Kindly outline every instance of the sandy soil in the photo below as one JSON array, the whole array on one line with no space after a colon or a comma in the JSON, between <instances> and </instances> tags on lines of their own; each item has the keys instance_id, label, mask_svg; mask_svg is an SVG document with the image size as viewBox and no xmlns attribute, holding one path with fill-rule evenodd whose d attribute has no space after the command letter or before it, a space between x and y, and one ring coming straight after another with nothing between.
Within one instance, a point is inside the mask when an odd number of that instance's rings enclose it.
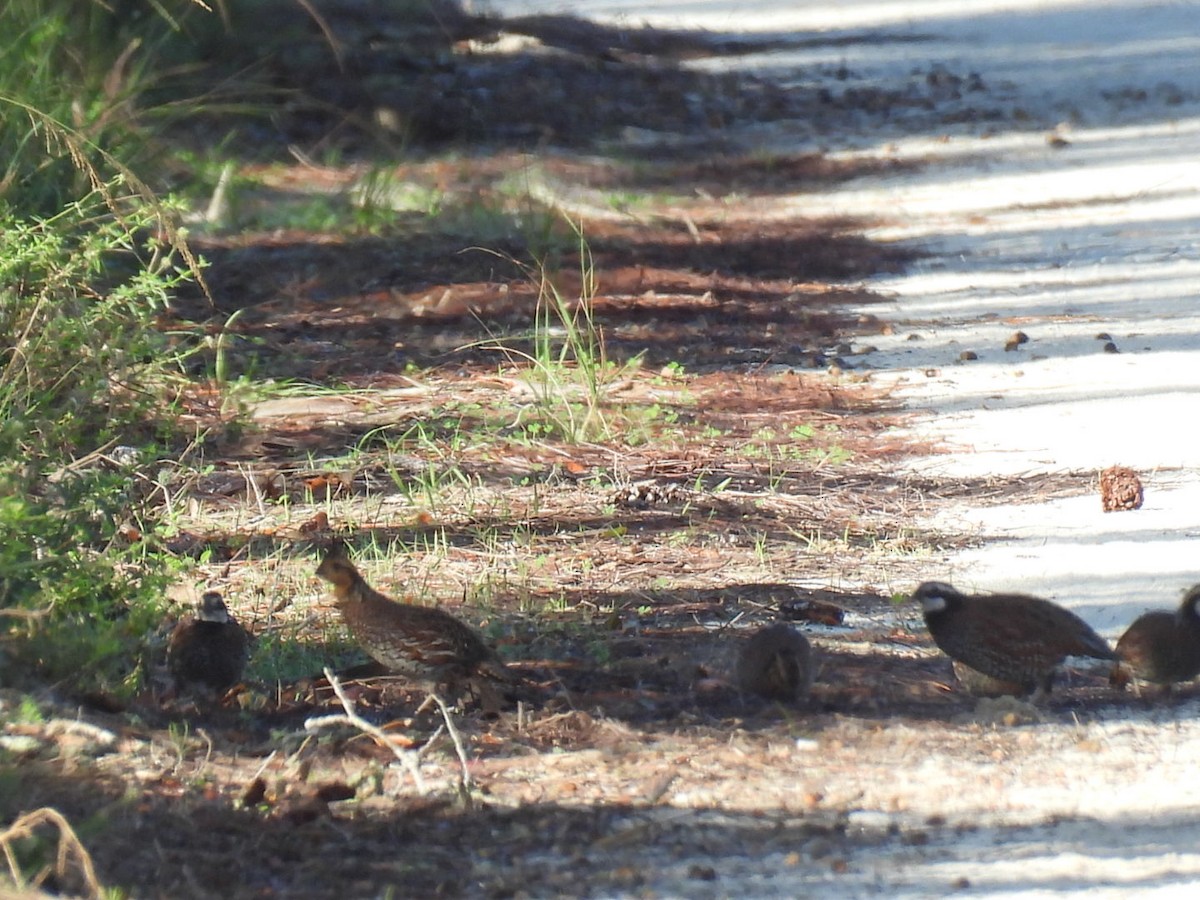
<instances>
[{"instance_id":1,"label":"sandy soil","mask_svg":"<svg viewBox=\"0 0 1200 900\"><path fill-rule=\"evenodd\" d=\"M1147 483L1147 504L1138 512L1103 514L1096 494L1016 506L941 510L938 526L984 537L984 545L931 562L927 574L983 590L1022 589L1071 605L1112 638L1145 608L1172 606L1200 574L1191 546L1200 527L1193 418L1198 344L1194 297L1200 273L1196 241L1200 177L1192 159L1200 83L1190 65L1192 4L1062 2L973 4L860 3L763 5L752 18L713 6L589 4L587 14L617 21L783 33L818 28L830 45L740 60L799 86L805 67L840 62L852 72L850 83L874 84L917 70L977 73L997 106L1019 113L1017 125L946 119L933 139L913 127L919 112L884 120L867 116L859 132L828 137L802 124L779 140L834 144L848 155L931 161L922 171L872 177L829 193L799 195L779 205L841 215L888 210L889 221L871 235L918 243L931 254L898 275L868 281L895 299L885 309L898 327L875 342L879 379L901 385L906 404L928 412L914 433L944 439L961 450L915 463L920 471L962 475L1094 472L1115 462L1136 467ZM1051 710L1040 724L1010 730L975 724L937 731L897 723L846 746L788 749L781 764L827 794L861 792L859 819L880 830L923 816L968 825L852 851L838 872L791 871L780 855L722 865L719 895L797 895L827 889L842 895L933 896L959 887L973 896L1178 896L1197 875L1195 796L1184 776L1199 751L1195 700L1176 700L1141 709ZM887 42L844 47L831 40L861 30ZM1006 353L1005 342L1018 329L1031 341ZM1102 353L1105 332L1120 352Z\"/></svg>"},{"instance_id":2,"label":"sandy soil","mask_svg":"<svg viewBox=\"0 0 1200 900\"><path fill-rule=\"evenodd\" d=\"M457 450L451 461L474 480L433 512L387 488L390 477L425 478L447 459L369 453L373 429L456 414L442 439L490 426L481 410L522 388L482 351L453 352L495 324L528 325L530 285L495 262L412 241L401 261L387 242L279 234L207 239L220 322L237 308L260 376L345 377L358 394L274 398L252 409L252 428L229 436L188 492L205 525L180 529L177 552L201 557L244 621L269 640L289 615L338 651L304 554L310 522L367 525L368 538L445 546L376 564L369 576L387 590L415 584L481 626L536 685L518 713L462 716L475 790L458 792L459 767L443 741L423 758L424 795L388 753L347 728L316 739L303 723L338 706L319 678L248 692L224 708L181 710L149 701L107 713L45 697L42 722L21 719L22 694L5 694L6 750L21 759L21 775L0 794L9 806L55 805L75 825L102 881L140 897L615 896L1178 896L1200 875L1197 690L1140 698L1110 690L1104 670L1077 664L1045 705L976 700L960 691L910 605L892 601L922 578L950 579L972 589L1026 589L1072 606L1111 638L1144 607L1170 605L1200 574L1186 548L1199 529L1189 411L1196 398L1197 171L1192 160L1200 85L1192 4L1090 2L980 4L792 3L744 8L663 3L577 5L601 22L701 28L731 53L696 53L696 36L680 44L678 72L625 64L642 46L619 29L580 63L579 28L530 22L476 48L510 78L504 42L546 39L548 80L520 82L533 95L560 81L576 92L537 106L537 133L581 136L599 75L618 85L596 141L663 163L632 186L694 182L698 199L654 211L613 209L608 167L593 160L498 161L484 180L519 172L542 202L590 219L616 355L648 351L653 367L622 384L616 405L679 409L714 426L702 448L655 441L622 451L622 489L595 486L614 458L608 447L513 440L482 460ZM796 709L745 701L725 683L739 631L809 598L835 603L846 615L840 626L802 622L819 659L813 698ZM420 740L437 726L403 687L372 679L353 687L359 711ZM825 468L819 454L751 459L745 450L769 423L783 448L816 420L861 464ZM1148 493L1141 511L1103 514L1095 488L1096 470L1118 461L1140 470ZM362 445L361 467L331 475L318 462ZM485 611L464 595L485 576L502 585ZM296 177L347 185L357 173L304 167ZM682 354L690 375L687 405L665 369ZM451 178L451 163L408 167L413 181ZM618 108L654 82L666 85L653 104ZM749 161L784 147L793 156L783 170ZM505 14L572 9L521 2L495 4ZM409 363L427 373L419 386L400 373ZM1016 329L1030 341L1004 350Z\"/></svg>"}]
</instances>

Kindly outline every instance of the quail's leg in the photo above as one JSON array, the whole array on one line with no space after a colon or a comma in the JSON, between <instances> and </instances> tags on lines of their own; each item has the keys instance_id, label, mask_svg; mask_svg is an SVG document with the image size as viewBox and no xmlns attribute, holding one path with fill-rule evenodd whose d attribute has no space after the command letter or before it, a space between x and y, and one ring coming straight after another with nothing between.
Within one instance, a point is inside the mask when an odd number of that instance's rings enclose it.
<instances>
[{"instance_id":1,"label":"quail's leg","mask_svg":"<svg viewBox=\"0 0 1200 900\"><path fill-rule=\"evenodd\" d=\"M1031 704L1035 706L1040 704L1051 692L1055 675L1053 670L1046 674L1044 678L1037 686L1027 701Z\"/></svg>"},{"instance_id":2,"label":"quail's leg","mask_svg":"<svg viewBox=\"0 0 1200 900\"><path fill-rule=\"evenodd\" d=\"M462 683L458 677L452 676L444 681L423 681L418 685L428 694L413 715L418 715L426 711L436 704L440 705L444 702L443 698L448 697L452 698L456 708L461 705L460 698Z\"/></svg>"},{"instance_id":3,"label":"quail's leg","mask_svg":"<svg viewBox=\"0 0 1200 900\"><path fill-rule=\"evenodd\" d=\"M504 701L497 687L489 680L485 678L477 678L470 681L469 686L478 699L480 708L483 713L490 716L499 713L504 707Z\"/></svg>"}]
</instances>

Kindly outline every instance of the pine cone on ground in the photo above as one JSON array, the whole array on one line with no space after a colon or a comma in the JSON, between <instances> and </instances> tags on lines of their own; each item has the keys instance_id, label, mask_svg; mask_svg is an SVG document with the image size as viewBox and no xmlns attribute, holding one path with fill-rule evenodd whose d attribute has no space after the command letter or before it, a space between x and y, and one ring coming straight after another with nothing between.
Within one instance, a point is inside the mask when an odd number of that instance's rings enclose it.
<instances>
[{"instance_id":1,"label":"pine cone on ground","mask_svg":"<svg viewBox=\"0 0 1200 900\"><path fill-rule=\"evenodd\" d=\"M1144 498L1143 486L1136 472L1127 467L1115 465L1101 471L1099 480L1103 508L1105 512L1139 509L1142 505Z\"/></svg>"}]
</instances>

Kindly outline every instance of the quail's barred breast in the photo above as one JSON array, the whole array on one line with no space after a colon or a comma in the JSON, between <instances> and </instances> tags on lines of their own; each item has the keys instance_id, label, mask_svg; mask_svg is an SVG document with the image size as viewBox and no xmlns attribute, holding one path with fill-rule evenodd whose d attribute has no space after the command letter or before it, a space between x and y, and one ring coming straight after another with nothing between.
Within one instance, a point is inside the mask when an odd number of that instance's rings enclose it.
<instances>
[{"instance_id":1,"label":"quail's barred breast","mask_svg":"<svg viewBox=\"0 0 1200 900\"><path fill-rule=\"evenodd\" d=\"M421 681L446 681L468 676L481 667L490 671L489 663L500 663L493 651L468 626L439 609L400 604L383 598L376 601L352 602L344 605L342 611L347 627L372 658L395 672Z\"/></svg>"},{"instance_id":2,"label":"quail's barred breast","mask_svg":"<svg viewBox=\"0 0 1200 900\"><path fill-rule=\"evenodd\" d=\"M450 614L438 609L397 602L374 590L344 555L330 554L319 567L316 573L333 584L338 607L349 630L370 656L391 670L410 679L428 684L451 683L477 676L514 683L521 681L474 630Z\"/></svg>"}]
</instances>

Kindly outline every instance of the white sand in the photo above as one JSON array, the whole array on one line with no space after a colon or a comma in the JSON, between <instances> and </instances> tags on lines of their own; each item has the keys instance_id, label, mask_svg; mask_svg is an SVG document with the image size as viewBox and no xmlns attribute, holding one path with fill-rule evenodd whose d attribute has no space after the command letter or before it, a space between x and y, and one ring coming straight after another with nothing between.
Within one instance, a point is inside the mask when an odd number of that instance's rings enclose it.
<instances>
[{"instance_id":1,"label":"white sand","mask_svg":"<svg viewBox=\"0 0 1200 900\"><path fill-rule=\"evenodd\" d=\"M786 198L775 211L888 216L877 239L911 242L932 254L899 276L874 279L867 285L895 299L868 311L898 323L895 335L873 339L878 380L896 384L909 407L929 412L915 430L960 449L913 464L924 470L965 476L1101 469L1116 462L1137 468L1147 487L1141 511L1103 514L1098 495L1004 508L953 510L937 523L989 537L986 547L932 562L929 576L980 590L1021 589L1072 606L1111 638L1146 607L1174 605L1185 587L1200 581L1200 49L1200 4L1193 2L1050 0L837 0L573 2L506 0L495 5L504 12L569 10L604 19L726 31L859 33L931 39L824 46L704 64L753 68L799 85L816 66L844 63L865 83L889 84L938 62L960 74L976 71L1007 110L1020 109L1025 124L957 125L917 135L870 120L856 133L822 135L800 122L774 133L775 146L825 147L841 153L935 159L919 172L863 180L828 193ZM714 896L940 896L965 877L972 897L1200 897L1200 704L1192 701L1137 714L1098 711L1096 721L1032 726L1028 752L975 758L973 746L931 746L925 756L897 751L885 783L863 788L865 810L883 810L899 797L913 810L980 824L971 834L939 833L925 846L863 850L842 874L767 858L723 861ZM1005 339L1019 327L1032 339L1015 352L1004 352ZM1070 145L1056 149L1045 138L1055 126ZM1107 332L1121 353L1102 353L1099 332ZM978 362L957 361L966 348L978 353Z\"/></svg>"}]
</instances>

